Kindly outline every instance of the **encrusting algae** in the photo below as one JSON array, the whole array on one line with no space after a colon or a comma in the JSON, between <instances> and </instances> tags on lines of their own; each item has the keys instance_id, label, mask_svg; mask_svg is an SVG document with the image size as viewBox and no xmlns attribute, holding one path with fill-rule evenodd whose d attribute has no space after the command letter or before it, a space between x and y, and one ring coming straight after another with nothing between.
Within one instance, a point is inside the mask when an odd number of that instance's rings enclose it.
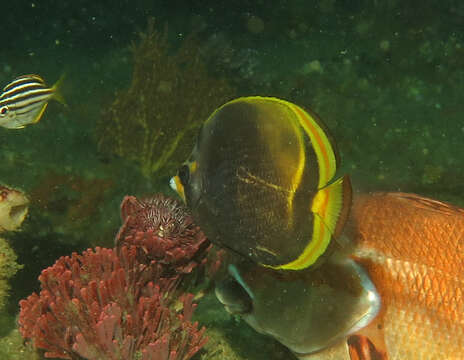
<instances>
[{"instance_id":1,"label":"encrusting algae","mask_svg":"<svg viewBox=\"0 0 464 360\"><path fill-rule=\"evenodd\" d=\"M24 267L16 262L17 257L14 251L10 246L4 238L0 238L0 310L4 307L6 298L10 289L10 284L9 286L8 280L15 275L17 271Z\"/></svg>"},{"instance_id":2,"label":"encrusting algae","mask_svg":"<svg viewBox=\"0 0 464 360\"><path fill-rule=\"evenodd\" d=\"M0 232L11 231L18 229L27 215L29 201L23 193L17 190L1 185L0 186ZM0 309L2 309L5 303L6 297L10 289L8 281L14 274L23 267L16 262L17 257L14 251L5 239L0 238Z\"/></svg>"},{"instance_id":3,"label":"encrusting algae","mask_svg":"<svg viewBox=\"0 0 464 360\"><path fill-rule=\"evenodd\" d=\"M150 19L146 33L140 34L141 40L137 46L133 45L134 65L131 87L126 91L120 92L112 104L103 114L97 128L99 145L100 150L112 153L138 163L145 177L156 174L158 178L172 174L191 151L199 127L210 112L233 96L234 92L225 80L216 78L211 75L200 55L198 43L193 36L188 36L180 45L177 51L173 52L169 43L167 28L162 32L155 30L153 19Z\"/></svg>"}]
</instances>

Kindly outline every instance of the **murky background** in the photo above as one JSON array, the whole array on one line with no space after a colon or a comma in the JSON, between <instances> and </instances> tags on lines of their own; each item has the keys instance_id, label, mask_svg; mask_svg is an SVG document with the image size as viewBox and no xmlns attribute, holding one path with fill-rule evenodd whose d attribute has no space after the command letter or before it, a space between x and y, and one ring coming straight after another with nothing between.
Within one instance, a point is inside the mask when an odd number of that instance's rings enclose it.
<instances>
[{"instance_id":1,"label":"murky background","mask_svg":"<svg viewBox=\"0 0 464 360\"><path fill-rule=\"evenodd\" d=\"M20 130L0 129L0 182L25 192L31 201L29 214L20 231L5 235L23 267L10 282L12 286L8 302L2 311L0 324L0 357L15 359L21 356L6 336L14 329L19 300L38 290L37 275L60 256L95 246L112 246L114 236L120 224L119 205L125 194L141 196L161 191L174 196L167 187L167 180L190 151L199 125L218 105L237 96L261 95L285 98L318 113L336 140L342 160L342 173L352 174L354 191L387 190L414 192L463 205L464 174L464 4L460 1L279 1L192 2L186 1L30 1L10 2L2 6L0 68L0 83L5 85L18 75L38 73L51 85L64 73L63 93L68 107L52 101L40 122ZM269 339L258 336L243 323L225 313L212 296L200 303L197 318L210 328L211 344L198 358L245 359L281 359L291 357L286 350Z\"/></svg>"}]
</instances>

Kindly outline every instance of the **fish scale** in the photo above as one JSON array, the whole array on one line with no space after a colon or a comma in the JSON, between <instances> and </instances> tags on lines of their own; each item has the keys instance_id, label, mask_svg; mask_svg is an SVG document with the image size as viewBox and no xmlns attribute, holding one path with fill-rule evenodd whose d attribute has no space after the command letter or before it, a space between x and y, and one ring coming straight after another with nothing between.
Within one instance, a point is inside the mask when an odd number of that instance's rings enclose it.
<instances>
[{"instance_id":1,"label":"fish scale","mask_svg":"<svg viewBox=\"0 0 464 360\"><path fill-rule=\"evenodd\" d=\"M351 218L353 222L349 226L348 233L359 249L355 255L367 270L381 295L384 310L383 317L385 343L388 351L388 359L464 359L464 299L462 295L464 284L462 278L464 271L462 252L464 244L464 211L450 205L410 194L392 193L359 196L353 203Z\"/></svg>"}]
</instances>

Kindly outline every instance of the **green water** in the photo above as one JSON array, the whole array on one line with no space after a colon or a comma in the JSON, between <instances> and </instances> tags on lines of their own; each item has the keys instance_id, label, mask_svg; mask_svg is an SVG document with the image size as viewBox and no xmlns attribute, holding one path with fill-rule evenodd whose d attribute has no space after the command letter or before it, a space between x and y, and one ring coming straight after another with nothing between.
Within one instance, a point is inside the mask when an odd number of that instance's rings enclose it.
<instances>
[{"instance_id":1,"label":"green water","mask_svg":"<svg viewBox=\"0 0 464 360\"><path fill-rule=\"evenodd\" d=\"M162 191L174 196L167 186L167 179L144 175L136 162L99 150L96 126L119 92L130 87L133 62L131 43L139 43L139 33L145 31L149 17L154 17L157 28L162 30L166 24L173 53L190 33L196 33L201 56L211 76L225 78L237 95L264 95L281 97L318 112L337 142L343 165L341 172L351 174L355 191L386 190L414 192L463 206L464 141L464 31L464 5L459 1L316 1L201 1L82 1L10 1L2 6L2 47L0 59L0 84L6 84L20 74L38 73L51 85L65 72L63 92L69 107L51 101L40 123L18 130L0 129L0 182L24 191L31 199L29 214L20 231L5 235L24 267L11 281L12 289L1 319L0 336L6 336L14 329L19 300L39 289L37 279L41 270L53 264L57 257L98 245L110 247L120 225L119 204L125 194L142 196ZM287 350L272 340L255 334L245 323L226 314L211 293L199 306L196 317L210 328L212 343L196 359L284 359L292 357ZM5 338L2 347L11 351L7 356L14 360L23 355Z\"/></svg>"}]
</instances>

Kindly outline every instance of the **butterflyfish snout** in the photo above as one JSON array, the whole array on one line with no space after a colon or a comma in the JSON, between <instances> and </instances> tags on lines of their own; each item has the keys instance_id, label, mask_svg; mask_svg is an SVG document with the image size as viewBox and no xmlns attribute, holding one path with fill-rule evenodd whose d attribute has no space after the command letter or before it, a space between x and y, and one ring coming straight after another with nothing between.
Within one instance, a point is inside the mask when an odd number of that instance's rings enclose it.
<instances>
[{"instance_id":1,"label":"butterflyfish snout","mask_svg":"<svg viewBox=\"0 0 464 360\"><path fill-rule=\"evenodd\" d=\"M335 147L317 116L292 103L281 99L255 96L235 99L221 106L205 121L190 159L171 181L171 185L187 203L198 223L211 240L258 263L275 269L298 270L311 266L325 253L331 241L340 231L347 217L351 196L351 186L347 176L336 179L337 159Z\"/></svg>"}]
</instances>

